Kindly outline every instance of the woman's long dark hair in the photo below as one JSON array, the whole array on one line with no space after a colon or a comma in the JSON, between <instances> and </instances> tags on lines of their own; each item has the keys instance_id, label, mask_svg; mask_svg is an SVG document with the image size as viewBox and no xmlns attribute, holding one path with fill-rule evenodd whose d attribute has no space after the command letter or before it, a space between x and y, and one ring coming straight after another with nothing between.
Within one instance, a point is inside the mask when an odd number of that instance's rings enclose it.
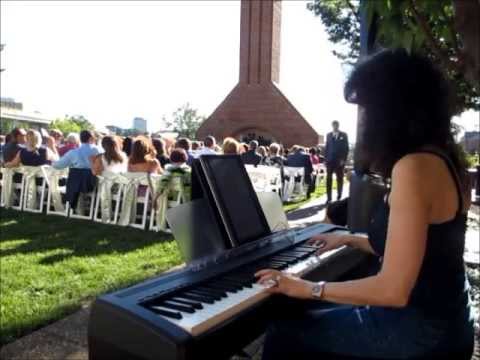
<instances>
[{"instance_id":1,"label":"woman's long dark hair","mask_svg":"<svg viewBox=\"0 0 480 360\"><path fill-rule=\"evenodd\" d=\"M453 162L462 182L466 187L466 164L463 154L455 143L451 124L452 108L450 88L443 74L427 59L415 54L410 54L402 49L382 51L361 63L354 69L345 85L344 92L346 101L358 104L362 109L360 133L357 142L359 147L358 151L371 169L379 173L385 178L390 178L394 164L405 155L427 147L432 147L443 151Z\"/></svg>"},{"instance_id":2,"label":"woman's long dark hair","mask_svg":"<svg viewBox=\"0 0 480 360\"><path fill-rule=\"evenodd\" d=\"M116 163L120 163L124 160L123 159L120 152L118 143L114 137L112 136L105 136L104 138L103 136L101 143L102 147L105 151L104 156L107 163L108 164L112 163L112 162Z\"/></svg>"}]
</instances>

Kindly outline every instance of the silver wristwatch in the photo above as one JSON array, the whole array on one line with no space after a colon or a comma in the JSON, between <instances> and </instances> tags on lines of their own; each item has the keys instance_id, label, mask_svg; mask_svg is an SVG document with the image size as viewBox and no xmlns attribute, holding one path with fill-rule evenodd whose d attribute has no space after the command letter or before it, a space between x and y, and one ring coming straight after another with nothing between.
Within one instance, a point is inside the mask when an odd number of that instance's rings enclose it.
<instances>
[{"instance_id":1,"label":"silver wristwatch","mask_svg":"<svg viewBox=\"0 0 480 360\"><path fill-rule=\"evenodd\" d=\"M312 298L317 299L321 299L323 295L324 289L326 282L324 281L322 281L317 283L312 287L311 292L311 294Z\"/></svg>"}]
</instances>

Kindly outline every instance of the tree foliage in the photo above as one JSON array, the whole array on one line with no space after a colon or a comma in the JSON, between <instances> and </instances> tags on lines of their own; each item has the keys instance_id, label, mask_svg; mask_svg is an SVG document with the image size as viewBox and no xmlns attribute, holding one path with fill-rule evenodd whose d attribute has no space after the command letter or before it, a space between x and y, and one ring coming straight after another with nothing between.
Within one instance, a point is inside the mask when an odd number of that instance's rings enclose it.
<instances>
[{"instance_id":1,"label":"tree foliage","mask_svg":"<svg viewBox=\"0 0 480 360\"><path fill-rule=\"evenodd\" d=\"M57 129L61 131L65 135L72 132L77 133L83 130L94 130L96 127L83 116L81 115L71 116L67 115L62 119L57 119L51 122L48 129Z\"/></svg>"},{"instance_id":2,"label":"tree foliage","mask_svg":"<svg viewBox=\"0 0 480 360\"><path fill-rule=\"evenodd\" d=\"M424 54L440 65L451 81L455 88L457 96L457 113L467 109L480 109L479 81L478 76L478 47L466 45L473 43L471 23L477 21L477 31L480 18L475 21L475 14L465 14L471 8L476 9L475 0L436 0L432 1L408 0L366 0L362 4L357 0L314 0L307 3L307 8L320 18L324 25L329 38L336 46L333 53L345 63L354 64L360 56L360 6L365 6L365 12L368 26L372 26L374 20L377 27L376 43L378 47L395 48L399 47ZM458 19L469 15L468 21ZM473 34L474 38L478 39L478 34Z\"/></svg>"},{"instance_id":3,"label":"tree foliage","mask_svg":"<svg viewBox=\"0 0 480 360\"><path fill-rule=\"evenodd\" d=\"M15 122L12 120L4 118L1 119L0 128L0 134L7 134L11 132L15 127Z\"/></svg>"},{"instance_id":4,"label":"tree foliage","mask_svg":"<svg viewBox=\"0 0 480 360\"><path fill-rule=\"evenodd\" d=\"M187 101L187 103L178 108L172 115L172 120L166 120L166 126L179 134L182 137L186 137L190 139L194 139L197 131L200 126L205 119L205 117L198 114L198 110L191 107L191 106Z\"/></svg>"}]
</instances>

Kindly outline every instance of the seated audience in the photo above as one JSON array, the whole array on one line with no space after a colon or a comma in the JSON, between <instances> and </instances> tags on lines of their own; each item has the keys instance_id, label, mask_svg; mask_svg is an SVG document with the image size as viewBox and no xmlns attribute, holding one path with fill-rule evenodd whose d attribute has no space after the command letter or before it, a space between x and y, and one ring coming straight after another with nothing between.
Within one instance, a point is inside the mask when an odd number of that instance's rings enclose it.
<instances>
[{"instance_id":1,"label":"seated audience","mask_svg":"<svg viewBox=\"0 0 480 360\"><path fill-rule=\"evenodd\" d=\"M59 148L62 147L63 137L63 133L58 129L53 129L49 130L49 135L54 139L54 143L57 150L57 152Z\"/></svg>"},{"instance_id":2,"label":"seated audience","mask_svg":"<svg viewBox=\"0 0 480 360\"><path fill-rule=\"evenodd\" d=\"M128 156L126 157L130 157L132 148L133 141L132 137L128 136L123 141L122 151Z\"/></svg>"},{"instance_id":3,"label":"seated audience","mask_svg":"<svg viewBox=\"0 0 480 360\"><path fill-rule=\"evenodd\" d=\"M187 161L188 161L188 157L186 151L182 148L175 148L172 152L170 156L170 163L167 167L168 171L172 172L175 169L184 168L188 168Z\"/></svg>"},{"instance_id":4,"label":"seated audience","mask_svg":"<svg viewBox=\"0 0 480 360\"><path fill-rule=\"evenodd\" d=\"M190 186L191 182L191 168L187 164L188 157L186 151L181 148L176 148L172 150L170 157L171 163L167 164L164 172L161 177L160 188L156 196L157 197L161 195L164 191L168 189L170 195L175 199L178 194L179 193L173 192L176 187L172 189L170 186L173 179L180 177L182 181L183 188ZM190 196L189 195L189 191L184 191L184 200L188 200Z\"/></svg>"},{"instance_id":5,"label":"seated audience","mask_svg":"<svg viewBox=\"0 0 480 360\"><path fill-rule=\"evenodd\" d=\"M176 140L174 138L170 137L162 137L163 141L164 139L165 147L165 154L168 156L175 147Z\"/></svg>"},{"instance_id":6,"label":"seated audience","mask_svg":"<svg viewBox=\"0 0 480 360\"><path fill-rule=\"evenodd\" d=\"M223 142L222 149L223 154L227 155L228 154L239 154L240 150L240 145L238 141L231 137L226 137Z\"/></svg>"},{"instance_id":7,"label":"seated audience","mask_svg":"<svg viewBox=\"0 0 480 360\"><path fill-rule=\"evenodd\" d=\"M312 164L312 165L316 165L320 164L320 159L318 155L317 154L318 151L317 150L315 147L311 147L309 151L310 157Z\"/></svg>"},{"instance_id":8,"label":"seated audience","mask_svg":"<svg viewBox=\"0 0 480 360\"><path fill-rule=\"evenodd\" d=\"M104 149L102 147L102 141L104 136L106 136L106 134L97 131L97 132L94 133L94 137L96 138L96 145L101 153L105 152L104 151Z\"/></svg>"},{"instance_id":9,"label":"seated audience","mask_svg":"<svg viewBox=\"0 0 480 360\"><path fill-rule=\"evenodd\" d=\"M191 143L189 139L187 138L179 138L176 143L175 147L184 149L187 155L187 163L190 167L194 159L193 153L191 151Z\"/></svg>"},{"instance_id":10,"label":"seated audience","mask_svg":"<svg viewBox=\"0 0 480 360\"><path fill-rule=\"evenodd\" d=\"M193 141L191 145L192 151L195 152L199 150L200 146L199 142L197 141Z\"/></svg>"},{"instance_id":11,"label":"seated audience","mask_svg":"<svg viewBox=\"0 0 480 360\"><path fill-rule=\"evenodd\" d=\"M247 144L243 142L240 145L240 154L244 154L244 153L248 152L249 148L248 144Z\"/></svg>"},{"instance_id":12,"label":"seated audience","mask_svg":"<svg viewBox=\"0 0 480 360\"><path fill-rule=\"evenodd\" d=\"M261 162L259 163L262 165L266 165L267 160L269 155L267 147L262 145L258 147L258 153L262 158Z\"/></svg>"},{"instance_id":13,"label":"seated audience","mask_svg":"<svg viewBox=\"0 0 480 360\"><path fill-rule=\"evenodd\" d=\"M280 155L280 149L281 151L280 145L276 143L272 143L269 148L270 150L270 156L267 158L266 163L267 165L281 167L285 165L286 159Z\"/></svg>"},{"instance_id":14,"label":"seated audience","mask_svg":"<svg viewBox=\"0 0 480 360\"><path fill-rule=\"evenodd\" d=\"M15 158L17 154L24 146L26 139L26 133L25 129L21 128L14 128L10 134L10 141L7 141L3 149L3 158L5 163L11 162Z\"/></svg>"},{"instance_id":15,"label":"seated audience","mask_svg":"<svg viewBox=\"0 0 480 360\"><path fill-rule=\"evenodd\" d=\"M21 165L28 166L40 166L49 164L59 158L55 150L54 139L49 137L48 147L41 147L42 143L42 138L39 132L35 130L27 130L25 147L20 149L20 150L12 161L4 165L7 167L16 167Z\"/></svg>"},{"instance_id":16,"label":"seated audience","mask_svg":"<svg viewBox=\"0 0 480 360\"><path fill-rule=\"evenodd\" d=\"M215 151L216 145L216 139L212 136L210 135L206 137L204 141L204 147L200 149L197 153L197 157L203 155L208 155L212 154L214 155L218 153Z\"/></svg>"},{"instance_id":17,"label":"seated audience","mask_svg":"<svg viewBox=\"0 0 480 360\"><path fill-rule=\"evenodd\" d=\"M79 147L80 143L79 135L76 133L69 133L63 146L57 147L58 152L59 156L63 156L69 151L75 149Z\"/></svg>"},{"instance_id":18,"label":"seated audience","mask_svg":"<svg viewBox=\"0 0 480 360\"><path fill-rule=\"evenodd\" d=\"M252 165L256 166L259 165L262 160L262 157L256 152L258 147L258 141L254 140L251 140L249 144L249 150L241 155L242 161L243 159L244 164Z\"/></svg>"},{"instance_id":19,"label":"seated audience","mask_svg":"<svg viewBox=\"0 0 480 360\"><path fill-rule=\"evenodd\" d=\"M115 173L120 173L127 172L128 159L125 153L120 150L119 141L113 136L108 135L102 138L101 144L104 151L104 153L97 155L94 160L92 167L93 174L97 175L101 174L105 171Z\"/></svg>"},{"instance_id":20,"label":"seated audience","mask_svg":"<svg viewBox=\"0 0 480 360\"><path fill-rule=\"evenodd\" d=\"M95 139L91 131L87 130L83 130L80 134L80 139L81 145L76 149L71 150L62 157L57 161L53 162L52 166L57 169L63 169L68 167L72 168L83 169L91 169L91 161L93 157L99 154L99 150L95 145Z\"/></svg>"},{"instance_id":21,"label":"seated audience","mask_svg":"<svg viewBox=\"0 0 480 360\"><path fill-rule=\"evenodd\" d=\"M163 172L160 162L156 159L156 152L150 140L144 136L140 136L135 139L132 146L132 151L128 163L128 172L143 172L155 174L159 174Z\"/></svg>"},{"instance_id":22,"label":"seated audience","mask_svg":"<svg viewBox=\"0 0 480 360\"><path fill-rule=\"evenodd\" d=\"M94 160L95 156L99 154L99 150L95 145L95 138L90 130L84 130L80 132L80 138L81 144L79 148L71 150L57 161L53 162L52 166L57 169L70 168L66 188L66 199L69 203L72 209L76 208L78 200L80 194L84 193L88 193L94 190L96 185L96 177L92 174L91 165Z\"/></svg>"},{"instance_id":23,"label":"seated audience","mask_svg":"<svg viewBox=\"0 0 480 360\"><path fill-rule=\"evenodd\" d=\"M159 138L155 138L151 141L156 151L156 157L157 159L160 163L163 169L170 161L169 158L166 154L165 143L163 139Z\"/></svg>"}]
</instances>

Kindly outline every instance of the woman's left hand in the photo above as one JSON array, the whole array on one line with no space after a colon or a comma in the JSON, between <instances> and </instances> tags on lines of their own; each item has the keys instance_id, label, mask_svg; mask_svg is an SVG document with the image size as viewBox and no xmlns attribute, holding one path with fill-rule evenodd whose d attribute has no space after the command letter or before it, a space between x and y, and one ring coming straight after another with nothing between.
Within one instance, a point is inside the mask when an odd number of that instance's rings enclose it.
<instances>
[{"instance_id":1,"label":"woman's left hand","mask_svg":"<svg viewBox=\"0 0 480 360\"><path fill-rule=\"evenodd\" d=\"M313 284L310 282L291 275L285 274L277 270L265 269L257 272L255 275L258 279L258 283L263 285L274 284L270 287L266 288L266 291L272 293L279 293L290 297L302 299L311 299L311 291Z\"/></svg>"}]
</instances>

